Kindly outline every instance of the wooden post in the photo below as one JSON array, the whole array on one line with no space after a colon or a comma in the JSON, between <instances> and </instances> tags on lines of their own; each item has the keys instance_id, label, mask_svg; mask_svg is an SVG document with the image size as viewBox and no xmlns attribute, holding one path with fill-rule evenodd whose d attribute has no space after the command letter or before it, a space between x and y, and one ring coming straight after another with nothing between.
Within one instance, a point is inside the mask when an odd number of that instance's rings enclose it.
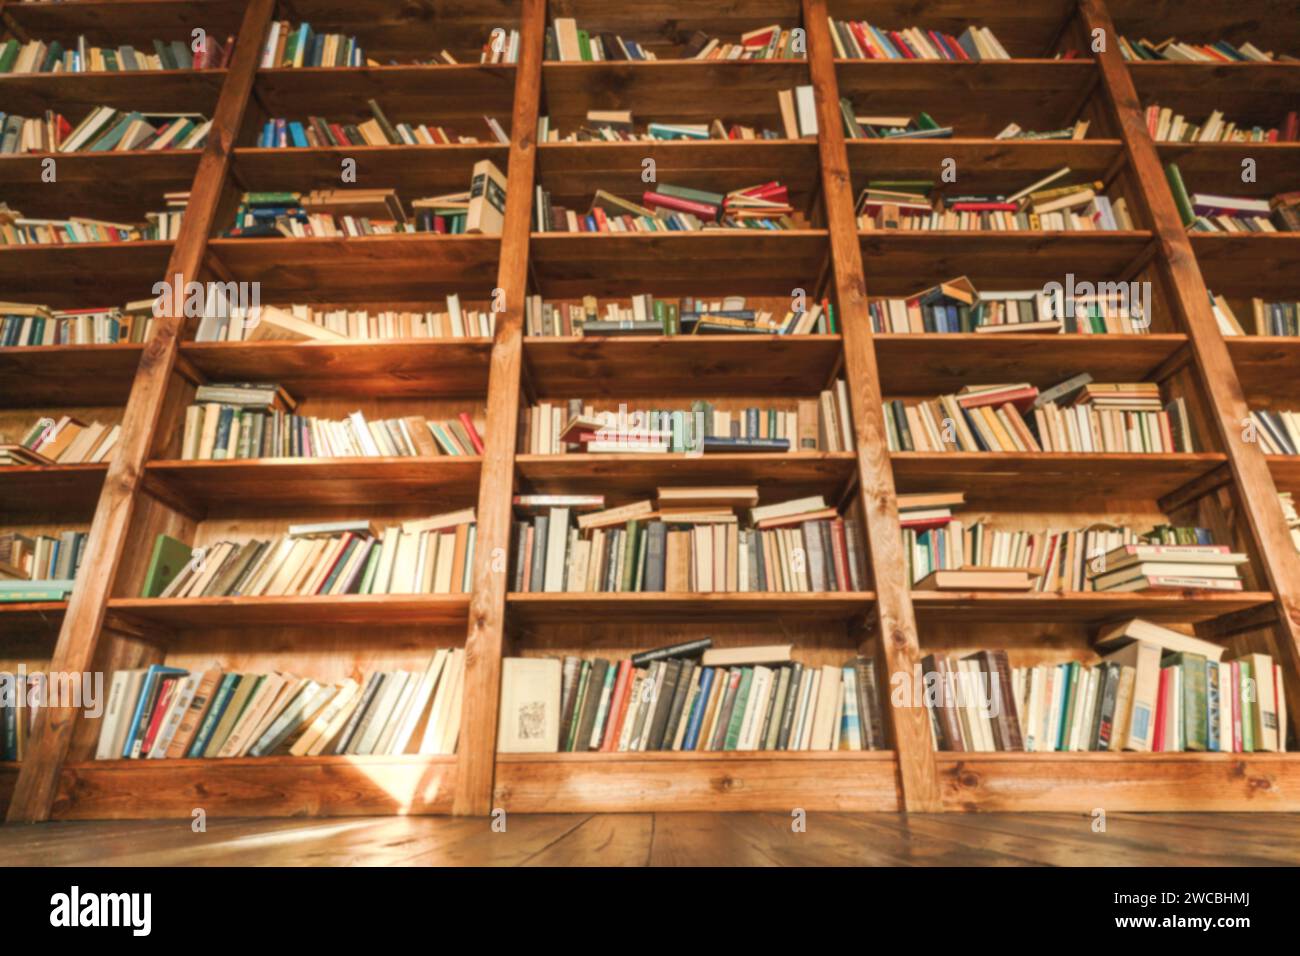
<instances>
[{"instance_id":1,"label":"wooden post","mask_svg":"<svg viewBox=\"0 0 1300 956\"><path fill-rule=\"evenodd\" d=\"M1147 203L1148 211L1170 274L1174 303L1183 317L1197 372L1204 386L1236 486L1241 507L1255 541L1269 586L1275 595L1277 644L1287 672L1288 713L1300 715L1300 562L1278 500L1276 487L1259 444L1241 441L1242 426L1250 413L1237 373L1209 305L1208 293L1192 246L1167 183L1159 156L1149 134L1134 84L1117 46L1118 34L1101 0L1081 0L1080 11L1088 32L1102 30L1107 45L1099 57L1103 88L1117 116L1127 156Z\"/></svg>"},{"instance_id":2,"label":"wooden post","mask_svg":"<svg viewBox=\"0 0 1300 956\"><path fill-rule=\"evenodd\" d=\"M856 437L860 492L876 591L876 610L884 655L891 681L900 674L910 681L920 659L919 642L904 559L894 483L882 409L882 397L869 314L860 247L854 215L854 201L839 106L839 94L825 0L803 0L810 72L816 96L819 152L843 342L844 360ZM910 811L939 811L940 795L928 715L919 700L913 707L884 707L890 716L897 753L905 808Z\"/></svg>"},{"instance_id":3,"label":"wooden post","mask_svg":"<svg viewBox=\"0 0 1300 956\"><path fill-rule=\"evenodd\" d=\"M108 599L133 513L143 471L154 438L183 327L183 296L173 296L172 314L157 317L132 386L122 422L121 438L108 471L89 532L86 552L50 664L53 673L82 673L92 668ZM263 40L275 0L252 0L245 11L228 75L218 101L206 147L200 160L181 227L164 276L169 283L179 274L183 283L198 280L208 237L260 58ZM77 708L41 708L36 717L29 751L23 762L7 814L8 822L36 822L48 819L79 715Z\"/></svg>"},{"instance_id":4,"label":"wooden post","mask_svg":"<svg viewBox=\"0 0 1300 956\"><path fill-rule=\"evenodd\" d=\"M496 751L497 713L504 634L514 475L522 369L523 323L527 291L528 261L545 22L545 0L523 0L508 170L507 198L498 272L498 288L505 292L506 310L498 314L489 375L483 463L480 479L474 581L466 646L466 677L453 812L462 815L487 815L491 809Z\"/></svg>"}]
</instances>

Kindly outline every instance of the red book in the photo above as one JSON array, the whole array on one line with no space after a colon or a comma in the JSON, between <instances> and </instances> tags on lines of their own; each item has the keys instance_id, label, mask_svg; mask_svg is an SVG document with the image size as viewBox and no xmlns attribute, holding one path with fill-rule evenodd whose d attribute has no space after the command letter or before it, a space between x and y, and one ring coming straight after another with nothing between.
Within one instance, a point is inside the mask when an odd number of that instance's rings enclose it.
<instances>
[{"instance_id":1,"label":"red book","mask_svg":"<svg viewBox=\"0 0 1300 956\"><path fill-rule=\"evenodd\" d=\"M867 58L876 59L877 46L874 38L868 36L866 31L861 22L855 21L850 23L851 31L857 39Z\"/></svg>"},{"instance_id":2,"label":"red book","mask_svg":"<svg viewBox=\"0 0 1300 956\"><path fill-rule=\"evenodd\" d=\"M1000 405L1008 402L1014 404L1022 412L1031 406L1038 393L1038 388L1030 386L1024 388L1010 389L965 395L957 395L957 401L960 406L967 409L989 405Z\"/></svg>"},{"instance_id":3,"label":"red book","mask_svg":"<svg viewBox=\"0 0 1300 956\"><path fill-rule=\"evenodd\" d=\"M943 527L949 524L952 520L951 516L947 517L910 520L905 518L900 518L900 527L917 531L917 532Z\"/></svg>"},{"instance_id":4,"label":"red book","mask_svg":"<svg viewBox=\"0 0 1300 956\"><path fill-rule=\"evenodd\" d=\"M772 181L740 191L740 195L782 202L786 202L788 198L788 192L785 186L776 181Z\"/></svg>"},{"instance_id":5,"label":"red book","mask_svg":"<svg viewBox=\"0 0 1300 956\"><path fill-rule=\"evenodd\" d=\"M321 580L321 584L314 593L320 594L325 583L338 565L348 553L348 547L350 543L350 539L354 537L353 532L349 532L344 535L343 544L329 570Z\"/></svg>"},{"instance_id":6,"label":"red book","mask_svg":"<svg viewBox=\"0 0 1300 956\"><path fill-rule=\"evenodd\" d=\"M957 202L948 207L954 211L1000 211L1015 212L1019 208L1016 203L993 202Z\"/></svg>"},{"instance_id":7,"label":"red book","mask_svg":"<svg viewBox=\"0 0 1300 956\"><path fill-rule=\"evenodd\" d=\"M606 725L606 732L599 750L607 752L616 750L618 741L627 711L632 689L632 667L630 659L623 659L619 664L615 685L611 697L611 713Z\"/></svg>"},{"instance_id":8,"label":"red book","mask_svg":"<svg viewBox=\"0 0 1300 956\"><path fill-rule=\"evenodd\" d=\"M893 44L906 59L913 59L917 58L917 54L913 51L901 34L895 31L889 31L887 35Z\"/></svg>"},{"instance_id":9,"label":"red book","mask_svg":"<svg viewBox=\"0 0 1300 956\"><path fill-rule=\"evenodd\" d=\"M643 195L643 205L652 208L664 208L689 213L703 220L710 221L715 221L718 213L717 207L708 204L672 196L668 196L655 192L646 191Z\"/></svg>"},{"instance_id":10,"label":"red book","mask_svg":"<svg viewBox=\"0 0 1300 956\"><path fill-rule=\"evenodd\" d=\"M599 207L595 207L592 212L596 222L596 231L605 232L609 232L608 218L604 210Z\"/></svg>"},{"instance_id":11,"label":"red book","mask_svg":"<svg viewBox=\"0 0 1300 956\"><path fill-rule=\"evenodd\" d=\"M466 413L462 412L458 416L468 435L473 445L476 452L480 455L484 453L484 446L482 440L475 427L471 416Z\"/></svg>"},{"instance_id":12,"label":"red book","mask_svg":"<svg viewBox=\"0 0 1300 956\"><path fill-rule=\"evenodd\" d=\"M832 549L834 565L838 590L846 592L852 591L853 587L850 577L847 559L847 546L844 522L843 518L836 518L832 524Z\"/></svg>"},{"instance_id":13,"label":"red book","mask_svg":"<svg viewBox=\"0 0 1300 956\"><path fill-rule=\"evenodd\" d=\"M140 757L147 757L160 728L164 717L170 705L179 682L179 678L171 676L161 678L160 688L142 745Z\"/></svg>"},{"instance_id":14,"label":"red book","mask_svg":"<svg viewBox=\"0 0 1300 956\"><path fill-rule=\"evenodd\" d=\"M1171 668L1162 668L1160 672L1156 705L1156 712L1153 736L1152 751L1157 752L1164 751L1165 727L1168 715L1168 701L1171 678Z\"/></svg>"},{"instance_id":15,"label":"red book","mask_svg":"<svg viewBox=\"0 0 1300 956\"><path fill-rule=\"evenodd\" d=\"M1287 115L1284 126L1284 131L1282 139L1289 142L1297 140L1300 136L1300 119L1296 111L1290 111Z\"/></svg>"},{"instance_id":16,"label":"red book","mask_svg":"<svg viewBox=\"0 0 1300 956\"><path fill-rule=\"evenodd\" d=\"M224 68L228 67L235 41L235 35L228 35L226 42L223 49L219 64L219 68Z\"/></svg>"},{"instance_id":17,"label":"red book","mask_svg":"<svg viewBox=\"0 0 1300 956\"><path fill-rule=\"evenodd\" d=\"M335 141L335 145L350 145L350 142L345 132L340 124L336 123L331 123L327 125L330 132Z\"/></svg>"}]
</instances>

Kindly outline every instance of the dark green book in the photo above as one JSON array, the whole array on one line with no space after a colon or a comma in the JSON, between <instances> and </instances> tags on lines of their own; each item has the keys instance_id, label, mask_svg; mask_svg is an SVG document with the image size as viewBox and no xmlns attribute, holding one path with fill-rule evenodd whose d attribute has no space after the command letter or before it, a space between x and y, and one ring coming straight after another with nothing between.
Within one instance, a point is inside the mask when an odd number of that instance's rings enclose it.
<instances>
[{"instance_id":1,"label":"dark green book","mask_svg":"<svg viewBox=\"0 0 1300 956\"><path fill-rule=\"evenodd\" d=\"M750 667L744 667L742 672L731 712L729 716L723 749L734 751L738 744L753 677L754 669Z\"/></svg>"},{"instance_id":2,"label":"dark green book","mask_svg":"<svg viewBox=\"0 0 1300 956\"><path fill-rule=\"evenodd\" d=\"M190 545L164 534L158 534L155 540L155 544L148 568L141 597L149 598L158 597L192 559L193 551Z\"/></svg>"},{"instance_id":3,"label":"dark green book","mask_svg":"<svg viewBox=\"0 0 1300 956\"><path fill-rule=\"evenodd\" d=\"M212 702L196 734L186 755L188 757L201 757L228 704L241 675L237 673L228 673L223 676L221 683L213 696Z\"/></svg>"},{"instance_id":4,"label":"dark green book","mask_svg":"<svg viewBox=\"0 0 1300 956\"><path fill-rule=\"evenodd\" d=\"M1171 162L1166 165L1165 171L1168 182L1184 226L1191 224L1196 217L1191 200L1177 165Z\"/></svg>"}]
</instances>

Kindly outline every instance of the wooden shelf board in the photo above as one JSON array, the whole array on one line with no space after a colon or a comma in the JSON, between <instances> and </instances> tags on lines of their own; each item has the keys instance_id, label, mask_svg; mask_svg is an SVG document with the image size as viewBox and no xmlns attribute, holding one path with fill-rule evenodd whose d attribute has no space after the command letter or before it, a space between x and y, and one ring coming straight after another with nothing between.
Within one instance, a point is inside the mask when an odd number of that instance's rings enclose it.
<instances>
[{"instance_id":1,"label":"wooden shelf board","mask_svg":"<svg viewBox=\"0 0 1300 956\"><path fill-rule=\"evenodd\" d=\"M1247 403L1253 405L1272 396L1290 400L1300 399L1297 390L1300 386L1300 337L1264 336L1226 336L1224 340L1240 379Z\"/></svg>"},{"instance_id":2,"label":"wooden shelf board","mask_svg":"<svg viewBox=\"0 0 1300 956\"><path fill-rule=\"evenodd\" d=\"M1270 471L1280 490L1293 492L1300 491L1300 456L1268 455L1267 460Z\"/></svg>"},{"instance_id":3,"label":"wooden shelf board","mask_svg":"<svg viewBox=\"0 0 1300 956\"><path fill-rule=\"evenodd\" d=\"M44 601L38 602L0 603L0 639L33 635L44 637L56 637L68 605L68 601ZM0 648L0 657L4 649Z\"/></svg>"},{"instance_id":4,"label":"wooden shelf board","mask_svg":"<svg viewBox=\"0 0 1300 956\"><path fill-rule=\"evenodd\" d=\"M533 493L573 493L578 486L598 487L602 492L653 497L656 487L677 482L696 484L725 483L753 483L759 485L760 493L792 498L820 492L835 498L844 488L856 470L856 457L851 453L725 453L689 457L683 454L620 454L516 455L516 472Z\"/></svg>"},{"instance_id":5,"label":"wooden shelf board","mask_svg":"<svg viewBox=\"0 0 1300 956\"><path fill-rule=\"evenodd\" d=\"M489 338L466 338L323 342L288 342L280 341L183 343L179 353L212 381L278 381L294 394L353 394L369 396L486 396L492 342ZM0 370L5 360L5 351L0 349Z\"/></svg>"},{"instance_id":6,"label":"wooden shelf board","mask_svg":"<svg viewBox=\"0 0 1300 956\"><path fill-rule=\"evenodd\" d=\"M0 348L0 408L41 407L50 405L119 406L125 405L143 350L143 344L106 344L102 345L58 345Z\"/></svg>"},{"instance_id":7,"label":"wooden shelf board","mask_svg":"<svg viewBox=\"0 0 1300 956\"><path fill-rule=\"evenodd\" d=\"M425 121L452 124L465 122L485 135L489 132L482 116L490 115L506 124L511 113L515 80L514 64L483 65L475 64L426 65L403 64L344 68L266 68L257 70L253 95L268 115L302 117L309 115L358 119L369 116L365 101L374 97L394 123L407 116Z\"/></svg>"},{"instance_id":8,"label":"wooden shelf board","mask_svg":"<svg viewBox=\"0 0 1300 956\"><path fill-rule=\"evenodd\" d=\"M839 365L842 348L840 335L737 335L530 337L525 340L524 359L533 388L542 396L594 395L599 397L649 395L812 395L826 387Z\"/></svg>"},{"instance_id":9,"label":"wooden shelf board","mask_svg":"<svg viewBox=\"0 0 1300 956\"><path fill-rule=\"evenodd\" d=\"M936 758L945 809L954 811L1011 812L1039 811L1092 813L1098 806L1110 812L1300 811L1300 754L1114 753L939 753Z\"/></svg>"},{"instance_id":10,"label":"wooden shelf board","mask_svg":"<svg viewBox=\"0 0 1300 956\"><path fill-rule=\"evenodd\" d=\"M274 289L277 299L293 301L294 297L333 301L373 300L375 288L383 288L392 300L413 300L457 292L472 298L489 299L495 280L500 238L495 236L464 235L452 236L419 233L342 238L212 238L206 248L239 281L260 281L266 289Z\"/></svg>"},{"instance_id":11,"label":"wooden shelf board","mask_svg":"<svg viewBox=\"0 0 1300 956\"><path fill-rule=\"evenodd\" d=\"M165 240L149 241L0 246L0 288L23 291L25 300L44 303L54 308L78 308L90 303L120 304L149 297L155 284L164 277L173 242ZM137 213L141 221L147 209L143 208ZM76 209L67 209L68 214L79 214ZM159 194L156 207L161 207L162 198Z\"/></svg>"},{"instance_id":12,"label":"wooden shelf board","mask_svg":"<svg viewBox=\"0 0 1300 956\"><path fill-rule=\"evenodd\" d=\"M51 818L65 820L170 818L189 818L195 806L225 817L338 816L450 812L456 771L455 756L356 756L80 761L64 765Z\"/></svg>"},{"instance_id":13,"label":"wooden shelf board","mask_svg":"<svg viewBox=\"0 0 1300 956\"><path fill-rule=\"evenodd\" d=\"M88 184L101 189L114 187L113 177L129 177L136 191L141 183L162 182L188 185L194 177L203 149L181 149L159 150L137 149L122 151L92 152L33 152L0 155L0 182L39 183L47 159L55 159L59 186Z\"/></svg>"},{"instance_id":14,"label":"wooden shelf board","mask_svg":"<svg viewBox=\"0 0 1300 956\"><path fill-rule=\"evenodd\" d=\"M1251 294L1267 298L1272 295L1289 296L1295 293L1295 276L1300 268L1300 233L1269 233L1235 234L1189 233L1189 237L1207 287L1219 293L1238 288L1249 289Z\"/></svg>"},{"instance_id":15,"label":"wooden shelf board","mask_svg":"<svg viewBox=\"0 0 1300 956\"><path fill-rule=\"evenodd\" d=\"M949 157L955 161L962 190L980 192L984 181L992 176L1003 185L1028 173L1049 171L1068 165L1073 173L1084 179L1100 179L1122 158L1123 146L1119 139L1056 140L1000 140L989 137L953 137L944 139L854 139L846 141L850 170L856 177L897 178L918 175L931 177Z\"/></svg>"},{"instance_id":16,"label":"wooden shelf board","mask_svg":"<svg viewBox=\"0 0 1300 956\"><path fill-rule=\"evenodd\" d=\"M60 509L64 520L74 520L74 516L88 516L93 513L108 469L107 463L69 465L0 467L0 513L7 519L20 514L31 514L49 511L56 506Z\"/></svg>"},{"instance_id":17,"label":"wooden shelf board","mask_svg":"<svg viewBox=\"0 0 1300 956\"><path fill-rule=\"evenodd\" d=\"M377 458L249 459L210 461L157 460L146 465L146 481L163 484L169 492L206 509L232 505L283 505L306 504L324 507L386 503L405 504L443 502L453 498L475 499L482 460L480 456L447 456L434 458L388 457Z\"/></svg>"},{"instance_id":18,"label":"wooden shelf board","mask_svg":"<svg viewBox=\"0 0 1300 956\"><path fill-rule=\"evenodd\" d=\"M850 619L868 612L875 598L873 592L781 593L515 593L506 595L509 619L525 624L573 621L628 621L666 619L675 621L722 620L771 617L831 620Z\"/></svg>"},{"instance_id":19,"label":"wooden shelf board","mask_svg":"<svg viewBox=\"0 0 1300 956\"><path fill-rule=\"evenodd\" d=\"M199 112L211 117L219 92L228 72L223 69L65 73L0 74L0 98L6 103L6 109L20 115L41 116L46 109L55 108L76 125L94 107L105 105L120 109L147 112ZM195 24L191 23L183 29L186 37ZM119 34L110 44L120 44L123 40ZM39 38L49 40L49 36L33 34Z\"/></svg>"},{"instance_id":20,"label":"wooden shelf board","mask_svg":"<svg viewBox=\"0 0 1300 956\"><path fill-rule=\"evenodd\" d=\"M179 630L257 626L280 627L311 627L345 625L390 626L434 625L439 626L463 625L467 619L469 596L460 594L361 595L335 595L180 598L115 598L108 601L107 614L120 616L127 623L136 622Z\"/></svg>"},{"instance_id":21,"label":"wooden shelf board","mask_svg":"<svg viewBox=\"0 0 1300 956\"><path fill-rule=\"evenodd\" d=\"M955 453L891 452L894 473L900 492L966 490L975 493L1005 494L1010 501L1040 498L1059 503L1062 487L1069 487L1071 497L1086 498L1157 499L1212 471L1226 462L1226 456L1216 453L1142 454L1047 453Z\"/></svg>"},{"instance_id":22,"label":"wooden shelf board","mask_svg":"<svg viewBox=\"0 0 1300 956\"><path fill-rule=\"evenodd\" d=\"M1125 64L1144 104L1155 101L1165 105L1159 98L1162 94L1181 93L1195 94L1204 103L1207 91L1213 90L1216 102L1210 105L1217 108L1221 94L1244 93L1258 95L1280 93L1294 94L1300 91L1300 64L1278 62L1272 63L1207 63L1160 61L1139 61ZM1234 114L1226 113L1230 120Z\"/></svg>"},{"instance_id":23,"label":"wooden shelf board","mask_svg":"<svg viewBox=\"0 0 1300 956\"><path fill-rule=\"evenodd\" d=\"M561 807L565 812L762 811L789 813L792 808L828 811L897 811L900 807L896 759L892 751L868 752L771 752L498 754L493 805L515 812L553 812Z\"/></svg>"},{"instance_id":24,"label":"wooden shelf board","mask_svg":"<svg viewBox=\"0 0 1300 956\"><path fill-rule=\"evenodd\" d=\"M193 27L198 24L210 31L221 31L220 41L224 46L226 35L237 32L243 5L242 0L203 0L197 3L186 3L175 0L78 0L71 3L38 3L26 4L5 12L33 37L44 39L67 39L60 34L86 34L89 43L122 43L159 38L188 38Z\"/></svg>"},{"instance_id":25,"label":"wooden shelf board","mask_svg":"<svg viewBox=\"0 0 1300 956\"><path fill-rule=\"evenodd\" d=\"M754 294L789 295L792 288L803 287L811 293L828 255L828 233L816 229L779 231L740 229L692 232L626 233L533 233L530 242L530 266L544 295L554 297L626 294L630 291L652 291L662 295L697 295L728 294L741 287Z\"/></svg>"},{"instance_id":26,"label":"wooden shelf board","mask_svg":"<svg viewBox=\"0 0 1300 956\"><path fill-rule=\"evenodd\" d=\"M1136 616L1152 620L1194 623L1211 620L1234 613L1272 604L1273 598L1270 592L1229 592L1223 593L1190 591L1130 593L1052 593L946 592L913 590L910 595L919 620L924 623L927 618L971 622L1068 622L1092 625Z\"/></svg>"},{"instance_id":27,"label":"wooden shelf board","mask_svg":"<svg viewBox=\"0 0 1300 956\"><path fill-rule=\"evenodd\" d=\"M233 151L234 172L241 182L256 184L256 188L300 190L338 186L342 158L355 159L357 183L397 185L404 200L463 190L469 182L474 164L483 159L491 159L503 173L507 172L508 146L485 142L473 144L355 146L296 148L239 148Z\"/></svg>"},{"instance_id":28,"label":"wooden shelf board","mask_svg":"<svg viewBox=\"0 0 1300 956\"><path fill-rule=\"evenodd\" d=\"M878 230L859 233L865 269L870 272L900 275L940 273L950 276L976 272L989 287L1018 282L1030 268L1099 276L1123 276L1153 242L1152 233L1143 230L1102 232L1037 231L1003 232Z\"/></svg>"},{"instance_id":29,"label":"wooden shelf board","mask_svg":"<svg viewBox=\"0 0 1300 956\"><path fill-rule=\"evenodd\" d=\"M1141 381L1188 343L1183 334L1134 335L965 333L943 334L890 334L873 335L883 391L891 395L932 395L954 390L974 380L1003 381L1027 381L1040 387L1051 386L1086 368L1100 380Z\"/></svg>"}]
</instances>

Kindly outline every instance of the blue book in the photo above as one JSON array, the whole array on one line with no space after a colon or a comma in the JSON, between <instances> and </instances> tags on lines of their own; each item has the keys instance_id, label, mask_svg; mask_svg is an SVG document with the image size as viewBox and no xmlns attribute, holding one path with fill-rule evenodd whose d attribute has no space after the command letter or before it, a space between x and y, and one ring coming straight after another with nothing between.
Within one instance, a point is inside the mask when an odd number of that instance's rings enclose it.
<instances>
[{"instance_id":1,"label":"blue book","mask_svg":"<svg viewBox=\"0 0 1300 956\"><path fill-rule=\"evenodd\" d=\"M98 152L112 150L125 134L134 121L142 119L142 114L133 111L120 120L109 132L98 139L87 149L92 152Z\"/></svg>"},{"instance_id":2,"label":"blue book","mask_svg":"<svg viewBox=\"0 0 1300 956\"><path fill-rule=\"evenodd\" d=\"M1078 662L1072 662L1060 666L1064 669L1061 678L1064 681L1057 738L1053 749L1059 751L1065 749L1065 744L1069 730L1066 719L1069 712L1071 698L1077 691L1078 680L1077 676L1079 667Z\"/></svg>"},{"instance_id":3,"label":"blue book","mask_svg":"<svg viewBox=\"0 0 1300 956\"><path fill-rule=\"evenodd\" d=\"M716 672L716 668L706 668L702 671L699 691L689 716L687 730L682 746L682 751L691 751L696 749L701 726Z\"/></svg>"},{"instance_id":4,"label":"blue book","mask_svg":"<svg viewBox=\"0 0 1300 956\"><path fill-rule=\"evenodd\" d=\"M291 121L288 125L289 132L293 147L307 148L309 144L304 128L301 122L295 121Z\"/></svg>"},{"instance_id":5,"label":"blue book","mask_svg":"<svg viewBox=\"0 0 1300 956\"><path fill-rule=\"evenodd\" d=\"M275 123L274 120L268 120L264 125L258 140L257 146L260 148L268 148L274 146Z\"/></svg>"},{"instance_id":6,"label":"blue book","mask_svg":"<svg viewBox=\"0 0 1300 956\"><path fill-rule=\"evenodd\" d=\"M139 756L147 726L147 711L151 710L156 687L161 677L169 675L186 675L188 670L155 664L148 668L137 699L132 720L125 738L122 755L125 758L134 758Z\"/></svg>"},{"instance_id":7,"label":"blue book","mask_svg":"<svg viewBox=\"0 0 1300 956\"><path fill-rule=\"evenodd\" d=\"M224 712L227 707L241 676L236 673L227 673L223 678L212 698L212 702L194 739L186 755L188 757L201 757Z\"/></svg>"}]
</instances>

